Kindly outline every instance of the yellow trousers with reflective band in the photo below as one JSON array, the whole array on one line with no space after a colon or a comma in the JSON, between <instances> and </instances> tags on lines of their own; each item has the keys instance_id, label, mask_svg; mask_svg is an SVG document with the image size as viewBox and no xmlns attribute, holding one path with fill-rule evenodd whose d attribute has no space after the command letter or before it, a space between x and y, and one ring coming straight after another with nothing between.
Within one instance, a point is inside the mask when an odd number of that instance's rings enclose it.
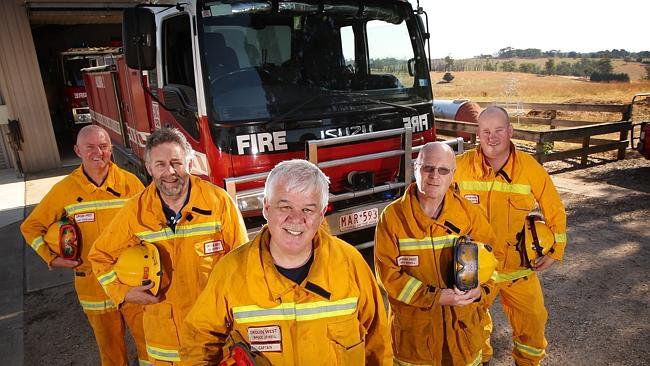
<instances>
[{"instance_id":1,"label":"yellow trousers with reflective band","mask_svg":"<svg viewBox=\"0 0 650 366\"><path fill-rule=\"evenodd\" d=\"M545 350L547 343L544 333L548 314L544 304L542 289L538 276L534 272L526 277L513 281L499 282L497 285L503 309L512 329L513 348L512 355L518 366L530 366L539 365L541 360L545 355ZM493 353L489 341L489 335L492 329L491 318L485 325L487 339L483 349L483 362L488 361Z\"/></svg>"},{"instance_id":2,"label":"yellow trousers with reflective band","mask_svg":"<svg viewBox=\"0 0 650 366\"><path fill-rule=\"evenodd\" d=\"M135 341L138 354L139 366L152 365L149 361L144 342L144 335L142 323L142 307L138 305L132 304L124 303L119 310L96 314L86 310L86 314L94 333L100 356L102 366L120 366L129 365L125 343L125 324L128 326L129 330Z\"/></svg>"}]
</instances>

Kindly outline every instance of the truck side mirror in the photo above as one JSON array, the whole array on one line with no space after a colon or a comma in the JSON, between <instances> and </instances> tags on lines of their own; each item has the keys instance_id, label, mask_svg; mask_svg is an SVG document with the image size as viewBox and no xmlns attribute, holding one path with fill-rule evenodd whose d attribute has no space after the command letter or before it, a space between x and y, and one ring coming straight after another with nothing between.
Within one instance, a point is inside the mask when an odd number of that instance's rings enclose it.
<instances>
[{"instance_id":1,"label":"truck side mirror","mask_svg":"<svg viewBox=\"0 0 650 366\"><path fill-rule=\"evenodd\" d=\"M124 9L123 17L123 31L124 53L127 65L130 68L140 70L151 70L155 68L156 64L156 27L154 14L149 9L138 7Z\"/></svg>"}]
</instances>

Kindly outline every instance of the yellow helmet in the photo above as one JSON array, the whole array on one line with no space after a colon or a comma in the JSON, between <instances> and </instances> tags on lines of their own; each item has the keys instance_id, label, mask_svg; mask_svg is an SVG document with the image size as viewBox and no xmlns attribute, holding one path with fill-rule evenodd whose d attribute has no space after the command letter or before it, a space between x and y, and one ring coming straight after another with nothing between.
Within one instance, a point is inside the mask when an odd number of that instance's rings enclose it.
<instances>
[{"instance_id":1,"label":"yellow helmet","mask_svg":"<svg viewBox=\"0 0 650 366\"><path fill-rule=\"evenodd\" d=\"M79 231L74 221L70 220L64 216L61 220L57 221L50 225L43 239L50 249L53 252L62 258L70 260L79 260L81 251L80 248L81 240Z\"/></svg>"},{"instance_id":2,"label":"yellow helmet","mask_svg":"<svg viewBox=\"0 0 650 366\"><path fill-rule=\"evenodd\" d=\"M497 260L490 245L473 241L469 236L461 236L454 241L454 279L457 288L462 291L468 291L490 280L497 266Z\"/></svg>"},{"instance_id":3,"label":"yellow helmet","mask_svg":"<svg viewBox=\"0 0 650 366\"><path fill-rule=\"evenodd\" d=\"M151 280L155 284L149 291L155 296L161 287L162 277L162 269L159 252L155 245L147 242L141 242L140 244L130 247L122 252L114 266L114 270L120 282L130 286L142 286L146 280Z\"/></svg>"},{"instance_id":4,"label":"yellow helmet","mask_svg":"<svg viewBox=\"0 0 650 366\"><path fill-rule=\"evenodd\" d=\"M530 213L526 218L525 224L523 230L523 235L520 235L520 246L523 245L524 249L522 253L525 257L525 264L531 267L535 266L538 259L547 254L555 244L555 237L553 233L543 220L542 216L536 213Z\"/></svg>"}]
</instances>

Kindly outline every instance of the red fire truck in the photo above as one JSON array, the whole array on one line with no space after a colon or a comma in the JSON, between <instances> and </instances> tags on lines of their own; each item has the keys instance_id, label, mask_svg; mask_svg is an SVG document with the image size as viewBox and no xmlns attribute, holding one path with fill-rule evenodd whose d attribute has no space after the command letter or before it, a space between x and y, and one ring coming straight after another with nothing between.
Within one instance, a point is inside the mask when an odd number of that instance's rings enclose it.
<instances>
[{"instance_id":1,"label":"red fire truck","mask_svg":"<svg viewBox=\"0 0 650 366\"><path fill-rule=\"evenodd\" d=\"M124 57L118 57L115 65L88 69L85 77L93 122L106 126L114 142L116 162L147 178L142 159L145 139L152 130L166 126L179 128L187 137L195 151L192 172L226 189L235 198L251 231L262 224L263 183L270 169L283 159L302 158L315 163L332 179L327 219L332 232L362 247L372 245L372 230L382 209L412 181L412 158L420 146L435 139L432 94L425 45L428 34L421 10L413 10L408 0L287 0L257 1L222 0L218 1L192 1L172 6L138 7L124 11ZM402 64L392 68L378 67L374 60L385 57L387 50L409 56Z\"/></svg>"},{"instance_id":2,"label":"red fire truck","mask_svg":"<svg viewBox=\"0 0 650 366\"><path fill-rule=\"evenodd\" d=\"M91 122L91 118L88 106L86 94L86 90L81 69L91 67L113 63L113 58L121 53L121 49L117 47L86 47L82 48L72 48L60 53L60 64L64 86L64 93L65 97L67 118L72 125L86 124Z\"/></svg>"}]
</instances>

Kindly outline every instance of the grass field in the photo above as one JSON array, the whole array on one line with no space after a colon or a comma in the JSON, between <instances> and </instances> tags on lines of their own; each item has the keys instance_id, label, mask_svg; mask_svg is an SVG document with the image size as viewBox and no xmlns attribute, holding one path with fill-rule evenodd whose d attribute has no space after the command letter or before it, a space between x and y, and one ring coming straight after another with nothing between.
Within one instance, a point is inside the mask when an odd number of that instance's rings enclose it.
<instances>
[{"instance_id":1,"label":"grass field","mask_svg":"<svg viewBox=\"0 0 650 366\"><path fill-rule=\"evenodd\" d=\"M515 73L476 71L452 72L455 77L451 83L435 84L442 80L443 73L430 73L433 84L434 99L459 99L464 98L476 101L544 102L565 103L602 103L609 104L630 103L635 93L650 92L650 80L638 80L627 83L597 83L578 78L561 76L546 76L523 73Z\"/></svg>"}]
</instances>

